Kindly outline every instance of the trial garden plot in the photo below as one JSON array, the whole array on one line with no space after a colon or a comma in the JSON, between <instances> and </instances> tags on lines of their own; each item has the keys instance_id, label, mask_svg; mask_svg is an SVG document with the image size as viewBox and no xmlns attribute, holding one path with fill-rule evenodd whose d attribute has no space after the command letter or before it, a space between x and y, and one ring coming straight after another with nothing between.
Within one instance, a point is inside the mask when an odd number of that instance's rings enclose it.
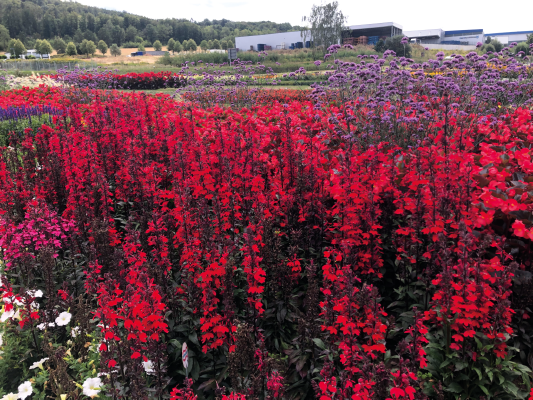
<instances>
[{"instance_id":1,"label":"trial garden plot","mask_svg":"<svg viewBox=\"0 0 533 400\"><path fill-rule=\"evenodd\" d=\"M364 57L359 64L334 60L335 45L326 57L327 79L306 91L249 88L243 84L228 85L206 77L203 85L191 82L194 71L180 73L180 99L104 88L110 74L97 75L89 86L83 74L55 77L61 85L0 92L0 245L2 249L0 394L5 400L17 398L184 399L528 399L533 378L532 325L533 155L532 70L524 60L505 53L495 58L473 54L447 61L440 57L422 65L386 52L384 57ZM184 342L188 347L188 369L181 362ZM149 84L146 76L138 78L139 88ZM164 73L154 77L157 82L171 79Z\"/></svg>"}]
</instances>

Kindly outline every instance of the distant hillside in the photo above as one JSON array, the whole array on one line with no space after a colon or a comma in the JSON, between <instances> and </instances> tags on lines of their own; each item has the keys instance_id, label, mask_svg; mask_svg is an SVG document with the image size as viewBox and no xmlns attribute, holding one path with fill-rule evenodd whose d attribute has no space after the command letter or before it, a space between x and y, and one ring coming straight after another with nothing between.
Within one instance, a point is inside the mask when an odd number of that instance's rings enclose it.
<instances>
[{"instance_id":1,"label":"distant hillside","mask_svg":"<svg viewBox=\"0 0 533 400\"><path fill-rule=\"evenodd\" d=\"M0 0L0 50L7 46L6 31L3 27L7 28L9 37L20 39L29 49L36 39L52 39L58 37L78 43L84 39L96 41L103 40L108 44L115 43L120 46L125 42L133 42L140 37L151 42L158 40L165 44L170 38L181 41L192 39L198 44L203 40L230 40L234 42L236 36L242 36L291 31L299 28L287 23L278 24L271 22L235 22L227 20L207 20L196 22L180 18L157 20L132 14L83 5L79 3L56 0Z\"/></svg>"}]
</instances>

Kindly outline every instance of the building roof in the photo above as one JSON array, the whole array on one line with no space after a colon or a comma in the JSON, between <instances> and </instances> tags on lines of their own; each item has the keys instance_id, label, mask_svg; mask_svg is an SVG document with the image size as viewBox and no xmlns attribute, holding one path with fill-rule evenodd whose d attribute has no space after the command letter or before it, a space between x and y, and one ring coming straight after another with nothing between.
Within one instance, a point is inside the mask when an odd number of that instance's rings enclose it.
<instances>
[{"instance_id":1,"label":"building roof","mask_svg":"<svg viewBox=\"0 0 533 400\"><path fill-rule=\"evenodd\" d=\"M294 33L300 33L303 31L288 31L286 32L280 32L268 34L255 35L243 36L237 37L240 38L250 37L269 36L282 35ZM310 31L308 31L309 33L310 35Z\"/></svg>"},{"instance_id":2,"label":"building roof","mask_svg":"<svg viewBox=\"0 0 533 400\"><path fill-rule=\"evenodd\" d=\"M479 33L483 33L483 29L468 29L466 30L455 30L445 31L445 35L452 34L462 34Z\"/></svg>"},{"instance_id":3,"label":"building roof","mask_svg":"<svg viewBox=\"0 0 533 400\"><path fill-rule=\"evenodd\" d=\"M505 35L522 34L529 34L533 33L533 29L532 31L524 31L508 32L490 33L485 34L485 35L492 36Z\"/></svg>"},{"instance_id":4,"label":"building roof","mask_svg":"<svg viewBox=\"0 0 533 400\"><path fill-rule=\"evenodd\" d=\"M385 22L381 23L367 24L349 26L348 28L352 30L363 29L368 29L377 28L388 27L393 26L400 29L403 29L403 26L395 22Z\"/></svg>"},{"instance_id":5,"label":"building roof","mask_svg":"<svg viewBox=\"0 0 533 400\"><path fill-rule=\"evenodd\" d=\"M404 35L410 38L419 38L423 37L427 38L432 37L439 38L441 37L443 32L445 32L441 29L426 29L426 30L404 31L403 32Z\"/></svg>"}]
</instances>

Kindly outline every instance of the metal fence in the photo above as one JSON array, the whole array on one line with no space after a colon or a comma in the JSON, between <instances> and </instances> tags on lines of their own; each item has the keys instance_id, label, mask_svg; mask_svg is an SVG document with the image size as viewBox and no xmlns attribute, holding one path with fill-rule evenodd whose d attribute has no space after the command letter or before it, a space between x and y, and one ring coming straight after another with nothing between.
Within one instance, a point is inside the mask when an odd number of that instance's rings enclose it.
<instances>
[{"instance_id":1,"label":"metal fence","mask_svg":"<svg viewBox=\"0 0 533 400\"><path fill-rule=\"evenodd\" d=\"M3 62L0 61L0 70L6 70L11 71L15 70L26 71L56 71L59 69L64 69L73 70L79 68L96 68L97 66L96 62L69 62L53 61L31 60L27 60L25 61Z\"/></svg>"}]
</instances>

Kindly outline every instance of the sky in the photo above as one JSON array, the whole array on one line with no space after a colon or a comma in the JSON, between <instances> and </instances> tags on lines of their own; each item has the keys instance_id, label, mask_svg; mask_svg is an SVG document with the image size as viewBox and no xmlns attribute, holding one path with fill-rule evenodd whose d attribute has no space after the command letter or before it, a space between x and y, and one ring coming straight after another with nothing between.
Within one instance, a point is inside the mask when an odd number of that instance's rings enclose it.
<instances>
[{"instance_id":1,"label":"sky","mask_svg":"<svg viewBox=\"0 0 533 400\"><path fill-rule=\"evenodd\" d=\"M533 30L533 2L529 0L498 1L448 0L441 1L419 0L362 0L338 0L340 10L346 15L348 25L385 22L398 22L405 31L441 28L445 30L472 29L484 29L484 33ZM271 21L279 23L288 22L294 25L301 25L302 17L309 14L313 4L320 4L320 0L201 0L178 1L158 0L76 0L83 4L132 13L152 18L184 18L199 21L206 19L226 19L234 21Z\"/></svg>"}]
</instances>

